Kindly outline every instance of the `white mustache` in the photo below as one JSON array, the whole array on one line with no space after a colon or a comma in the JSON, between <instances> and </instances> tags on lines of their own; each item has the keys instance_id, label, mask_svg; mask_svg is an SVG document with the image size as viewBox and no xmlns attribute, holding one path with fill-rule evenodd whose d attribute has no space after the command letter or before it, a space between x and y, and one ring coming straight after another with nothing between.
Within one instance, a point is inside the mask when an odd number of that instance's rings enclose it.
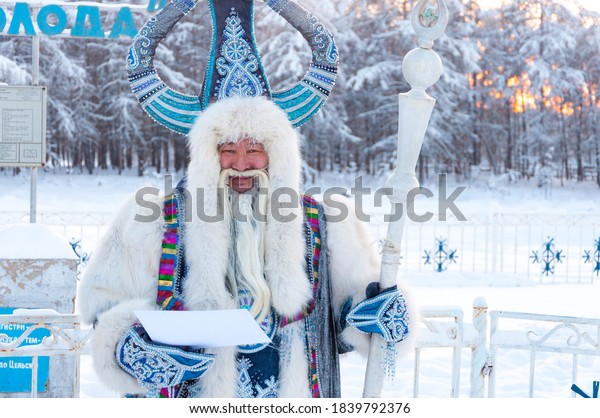
<instances>
[{"instance_id":1,"label":"white mustache","mask_svg":"<svg viewBox=\"0 0 600 418\"><path fill-rule=\"evenodd\" d=\"M222 170L219 177L219 186L221 187L225 186L230 187L229 181L233 177L258 178L259 184L267 184L268 178L267 172L263 169L249 170L243 171L238 171L230 168Z\"/></svg>"}]
</instances>

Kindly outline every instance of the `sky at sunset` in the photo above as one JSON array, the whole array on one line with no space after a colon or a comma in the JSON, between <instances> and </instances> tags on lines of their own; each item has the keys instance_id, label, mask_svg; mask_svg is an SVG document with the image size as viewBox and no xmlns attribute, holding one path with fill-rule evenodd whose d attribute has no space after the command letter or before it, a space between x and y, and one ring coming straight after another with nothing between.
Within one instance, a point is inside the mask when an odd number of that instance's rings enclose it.
<instances>
[{"instance_id":1,"label":"sky at sunset","mask_svg":"<svg viewBox=\"0 0 600 418\"><path fill-rule=\"evenodd\" d=\"M578 3L590 10L600 11L600 0L556 0L560 3L571 4ZM480 5L485 8L486 7L494 7L502 3L502 0L479 0Z\"/></svg>"}]
</instances>

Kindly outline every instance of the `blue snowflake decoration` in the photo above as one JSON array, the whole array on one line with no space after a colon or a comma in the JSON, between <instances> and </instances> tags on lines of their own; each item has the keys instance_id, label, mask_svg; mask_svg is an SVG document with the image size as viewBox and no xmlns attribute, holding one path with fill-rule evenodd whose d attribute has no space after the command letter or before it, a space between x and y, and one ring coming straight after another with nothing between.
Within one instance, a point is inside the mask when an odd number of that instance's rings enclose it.
<instances>
[{"instance_id":1,"label":"blue snowflake decoration","mask_svg":"<svg viewBox=\"0 0 600 418\"><path fill-rule=\"evenodd\" d=\"M447 248L446 239L436 238L437 244L437 248L435 252L425 250L424 261L424 265L434 265L435 271L440 272L447 270L449 264L456 263L456 259L459 257L456 254L457 250L450 250Z\"/></svg>"},{"instance_id":2,"label":"blue snowflake decoration","mask_svg":"<svg viewBox=\"0 0 600 418\"><path fill-rule=\"evenodd\" d=\"M584 263L591 263L595 265L593 272L595 272L596 276L600 275L600 237L595 242L596 250L592 253L593 250L588 251L584 249Z\"/></svg>"},{"instance_id":3,"label":"blue snowflake decoration","mask_svg":"<svg viewBox=\"0 0 600 418\"><path fill-rule=\"evenodd\" d=\"M78 260L77 263L79 264L86 265L89 260L90 256L87 252L82 252L82 249L80 243L81 243L81 239L78 240L74 238L72 238L69 242Z\"/></svg>"},{"instance_id":4,"label":"blue snowflake decoration","mask_svg":"<svg viewBox=\"0 0 600 418\"><path fill-rule=\"evenodd\" d=\"M554 242L554 238L548 237L548 241L544 243L541 251L532 251L532 256L529 257L533 259L532 262L534 264L542 264L542 274L547 276L555 273L555 268L557 263L562 263L562 260L566 257L562 254L562 250L557 251Z\"/></svg>"},{"instance_id":5,"label":"blue snowflake decoration","mask_svg":"<svg viewBox=\"0 0 600 418\"><path fill-rule=\"evenodd\" d=\"M594 381L592 387L592 396L590 396L575 384L571 385L571 390L584 398L598 398L598 396L600 388L600 381Z\"/></svg>"}]
</instances>

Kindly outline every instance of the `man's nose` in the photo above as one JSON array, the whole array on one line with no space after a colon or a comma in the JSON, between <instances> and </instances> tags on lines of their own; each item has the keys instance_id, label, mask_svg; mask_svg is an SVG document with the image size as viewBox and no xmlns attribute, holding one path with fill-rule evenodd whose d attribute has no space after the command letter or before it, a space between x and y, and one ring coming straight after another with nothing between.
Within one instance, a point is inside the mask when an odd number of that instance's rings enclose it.
<instances>
[{"instance_id":1,"label":"man's nose","mask_svg":"<svg viewBox=\"0 0 600 418\"><path fill-rule=\"evenodd\" d=\"M248 159L245 153L238 153L234 159L232 168L236 170L241 172L246 170L250 168L249 160Z\"/></svg>"}]
</instances>

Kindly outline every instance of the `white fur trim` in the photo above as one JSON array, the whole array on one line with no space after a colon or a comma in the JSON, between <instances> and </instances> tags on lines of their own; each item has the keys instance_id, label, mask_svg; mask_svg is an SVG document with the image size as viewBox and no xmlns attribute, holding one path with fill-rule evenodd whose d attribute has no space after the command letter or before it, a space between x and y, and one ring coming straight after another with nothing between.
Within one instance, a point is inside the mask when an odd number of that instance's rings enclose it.
<instances>
[{"instance_id":1,"label":"white fur trim","mask_svg":"<svg viewBox=\"0 0 600 418\"><path fill-rule=\"evenodd\" d=\"M202 392L200 396L210 398L230 398L236 396L236 392L238 377L238 373L236 365L236 347L224 347L216 349L206 349L207 353L215 354L214 362L201 378Z\"/></svg>"},{"instance_id":2,"label":"white fur trim","mask_svg":"<svg viewBox=\"0 0 600 418\"><path fill-rule=\"evenodd\" d=\"M283 111L266 98L236 98L222 100L209 106L199 117L189 135L191 159L188 172L188 189L191 193L194 211L200 208L209 216L219 214L217 191L220 168L218 154L218 145L227 141L237 141L245 137L250 137L263 144L268 155L269 191L269 202L281 202L279 194L294 194L295 206L290 209L271 207L268 214L265 236L265 276L270 286L273 306L282 315L291 316L299 312L311 297L311 290L305 274L305 267L302 211L297 193L300 185L300 159L298 137ZM229 226L224 222L203 222L194 216L185 238L190 262L190 268L186 285L186 300L195 305L209 308L222 307L223 300L228 304L225 280L228 252ZM277 216L273 216L274 209L278 209L278 215L292 219L283 221Z\"/></svg>"},{"instance_id":3,"label":"white fur trim","mask_svg":"<svg viewBox=\"0 0 600 418\"><path fill-rule=\"evenodd\" d=\"M291 340L289 349L291 353L282 353L280 360L280 392L279 397L286 398L306 398L311 396L308 377L309 367L307 355L305 349L305 332L302 321L297 321L286 326L282 332L288 333Z\"/></svg>"},{"instance_id":4,"label":"white fur trim","mask_svg":"<svg viewBox=\"0 0 600 418\"><path fill-rule=\"evenodd\" d=\"M108 387L123 395L128 393L135 394L145 393L148 391L137 384L137 380L123 370L116 361L116 347L119 340L132 325L137 322L137 318L133 312L135 310L154 310L158 307L147 300L137 299L120 304L103 313L99 317L91 339L91 348L93 356L93 364L96 372L102 382Z\"/></svg>"},{"instance_id":5,"label":"white fur trim","mask_svg":"<svg viewBox=\"0 0 600 418\"><path fill-rule=\"evenodd\" d=\"M335 202L327 201L323 202L323 207L327 220L327 247L330 267L329 276L332 284L333 308L336 321L339 321L341 308L349 297L353 299L353 306L366 298L366 288L370 282L378 281L379 269L379 263L376 252L376 242L370 234L365 224L357 219L352 202L347 198L341 195L337 195L330 198ZM341 333L341 338L347 343L354 347L356 351L364 355L368 354L370 336L359 331L352 327L348 327ZM342 213L340 208L344 208Z\"/></svg>"},{"instance_id":6,"label":"white fur trim","mask_svg":"<svg viewBox=\"0 0 600 418\"><path fill-rule=\"evenodd\" d=\"M152 210L143 208L132 198L125 202L94 250L89 264L85 270L78 290L77 309L86 323L93 323L99 313L107 310L121 301L125 301L146 297L150 300L156 299L156 282L158 273L163 231L163 218L162 214L163 198L159 196L145 196L146 206L154 205ZM140 222L133 220L139 215L148 217L151 213L155 218L155 222Z\"/></svg>"}]
</instances>

